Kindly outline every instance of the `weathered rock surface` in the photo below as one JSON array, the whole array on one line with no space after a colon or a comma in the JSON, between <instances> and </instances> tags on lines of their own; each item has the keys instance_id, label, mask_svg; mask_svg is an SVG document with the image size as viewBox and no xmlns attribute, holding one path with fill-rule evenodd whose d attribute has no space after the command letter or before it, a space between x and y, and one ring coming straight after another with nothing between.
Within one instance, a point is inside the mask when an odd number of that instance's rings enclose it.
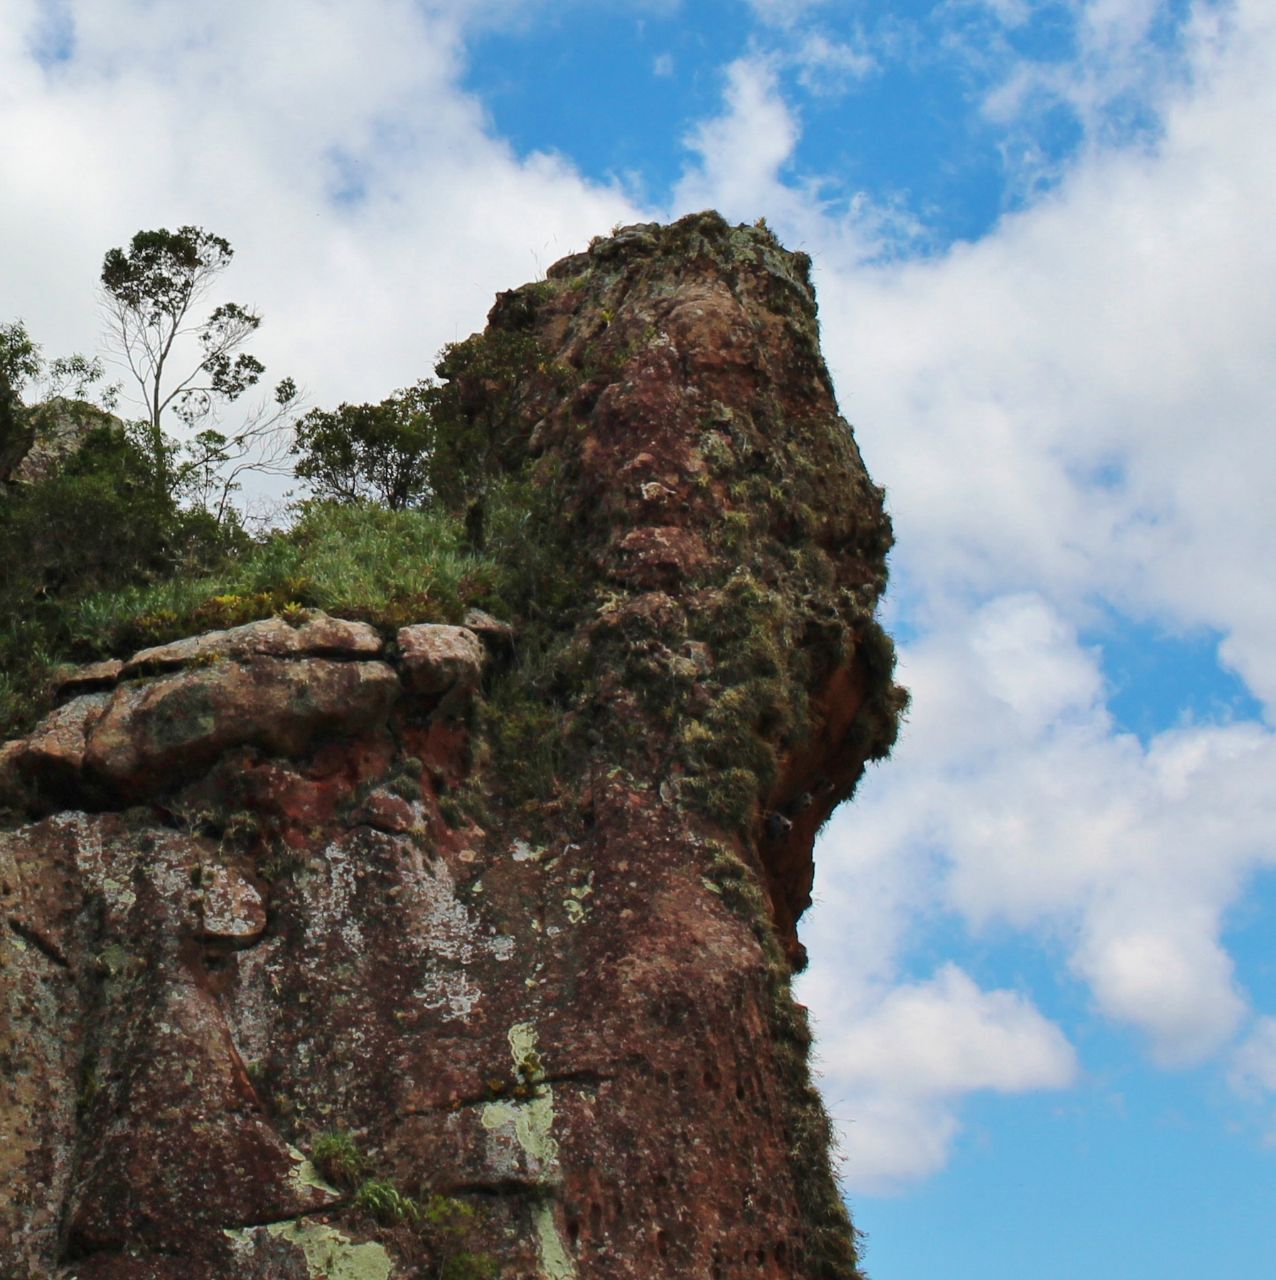
<instances>
[{"instance_id":1,"label":"weathered rock surface","mask_svg":"<svg viewBox=\"0 0 1276 1280\"><path fill-rule=\"evenodd\" d=\"M809 900L813 833L892 739L900 699L872 609L883 586L889 524L834 402L819 351L807 264L760 231L701 214L670 227L632 227L551 268L548 281L500 296L481 343L534 342L509 404L531 476L530 531L514 549L532 584L513 626L476 612L467 627L406 627L390 645L364 625L314 615L297 628L278 619L161 647L70 680L61 705L26 738L0 751L0 1054L0 1279L5 1280L406 1280L411 1277L857 1277L853 1236L829 1168L827 1122L805 1065L810 1033L787 983L802 954L794 926ZM358 1175L326 1182L307 1158L333 1133L349 1134L363 1155ZM470 1208L460 1227L403 1208L441 1194ZM457 387L482 407L486 375L460 373Z\"/></svg>"},{"instance_id":2,"label":"weathered rock surface","mask_svg":"<svg viewBox=\"0 0 1276 1280\"><path fill-rule=\"evenodd\" d=\"M86 437L96 428L118 421L94 405L58 396L36 409L18 410L22 429L17 431L0 457L0 484L32 484L44 478L82 446Z\"/></svg>"}]
</instances>

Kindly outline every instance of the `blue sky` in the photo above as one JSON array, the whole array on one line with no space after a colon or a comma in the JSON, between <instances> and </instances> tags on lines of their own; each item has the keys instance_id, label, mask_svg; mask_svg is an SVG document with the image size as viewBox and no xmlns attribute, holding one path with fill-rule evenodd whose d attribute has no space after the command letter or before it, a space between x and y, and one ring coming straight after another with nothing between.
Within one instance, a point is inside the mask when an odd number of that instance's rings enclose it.
<instances>
[{"instance_id":1,"label":"blue sky","mask_svg":"<svg viewBox=\"0 0 1276 1280\"><path fill-rule=\"evenodd\" d=\"M887 611L915 703L898 751L824 833L802 990L819 1023L824 1087L844 1143L844 1179L875 1280L1138 1279L1268 1275L1276 1264L1276 798L1276 546L1271 386L1276 338L1276 18L1260 0L957 0L878 4L815 0L365 0L357 6L227 0L197 18L179 0L6 1L0 46L0 320L20 314L51 353L96 346L93 286L103 251L145 226L203 223L239 250L227 288L265 313L261 349L273 373L292 372L316 404L379 397L425 373L437 346L479 328L491 298L617 224L714 206L741 222L764 216L786 244L814 255L826 355L871 471L887 488L898 535Z\"/></svg>"}]
</instances>

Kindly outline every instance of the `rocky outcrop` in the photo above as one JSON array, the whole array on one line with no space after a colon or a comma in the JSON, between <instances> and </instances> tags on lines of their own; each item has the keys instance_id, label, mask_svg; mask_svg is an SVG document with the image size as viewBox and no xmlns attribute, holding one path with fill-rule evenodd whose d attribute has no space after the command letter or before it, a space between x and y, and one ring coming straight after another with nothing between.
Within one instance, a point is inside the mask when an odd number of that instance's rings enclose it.
<instances>
[{"instance_id":1,"label":"rocky outcrop","mask_svg":"<svg viewBox=\"0 0 1276 1280\"><path fill-rule=\"evenodd\" d=\"M56 397L39 406L23 408L14 397L9 406L7 424L4 409L0 407L0 501L4 497L5 484L33 484L45 478L77 451L91 432L106 425L119 425L119 420L88 402Z\"/></svg>"},{"instance_id":2,"label":"rocky outcrop","mask_svg":"<svg viewBox=\"0 0 1276 1280\"><path fill-rule=\"evenodd\" d=\"M873 608L884 585L889 524L835 404L820 353L807 263L759 230L700 215L669 227L631 227L552 267L547 280L499 297L486 330L444 364L449 393L479 427L499 399L505 451L474 499L472 527L511 572L504 619L474 611L461 626L424 623L388 632L310 612L193 638L81 670L31 735L0 747L0 922L0 1278L91 1280L468 1277L856 1277L854 1238L829 1168L827 1121L806 1069L810 1034L787 980L804 959L795 924L810 898L814 831L892 740L901 699Z\"/></svg>"}]
</instances>

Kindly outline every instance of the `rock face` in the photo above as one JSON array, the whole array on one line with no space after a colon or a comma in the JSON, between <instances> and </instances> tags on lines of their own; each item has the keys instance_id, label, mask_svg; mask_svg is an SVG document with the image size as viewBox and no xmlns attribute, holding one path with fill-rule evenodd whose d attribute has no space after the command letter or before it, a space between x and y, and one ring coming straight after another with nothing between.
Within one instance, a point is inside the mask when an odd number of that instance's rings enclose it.
<instances>
[{"instance_id":1,"label":"rock face","mask_svg":"<svg viewBox=\"0 0 1276 1280\"><path fill-rule=\"evenodd\" d=\"M17 409L11 431L0 433L0 499L5 484L30 484L42 479L79 448L88 434L95 429L117 421L104 411L84 402L59 397L48 402L39 412Z\"/></svg>"},{"instance_id":2,"label":"rock face","mask_svg":"<svg viewBox=\"0 0 1276 1280\"><path fill-rule=\"evenodd\" d=\"M809 901L814 832L892 740L902 695L891 683L892 649L871 615L883 586L890 527L835 403L820 353L808 264L759 230L701 214L667 227L631 227L550 269L548 280L501 296L468 353L519 353L502 398L506 506L489 501L474 520L524 583L502 620L475 611L471 626L409 626L389 634L321 615L265 621L99 664L64 684L63 701L29 736L0 750L0 1141L0 1278L78 1280L473 1277L857 1277L853 1235L829 1168L827 1121L806 1069L809 1031L787 983L803 956L794 926ZM473 358L451 369L452 389L479 424L496 394L489 364Z\"/></svg>"}]
</instances>

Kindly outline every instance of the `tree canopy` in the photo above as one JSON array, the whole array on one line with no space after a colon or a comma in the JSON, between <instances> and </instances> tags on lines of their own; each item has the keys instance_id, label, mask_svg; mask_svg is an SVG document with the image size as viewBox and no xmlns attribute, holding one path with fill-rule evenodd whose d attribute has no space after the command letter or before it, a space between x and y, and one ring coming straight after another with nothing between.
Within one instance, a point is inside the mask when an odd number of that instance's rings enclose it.
<instances>
[{"instance_id":1,"label":"tree canopy","mask_svg":"<svg viewBox=\"0 0 1276 1280\"><path fill-rule=\"evenodd\" d=\"M266 367L243 346L262 324L260 314L236 302L223 302L204 313L201 305L234 256L227 239L189 224L173 232L163 228L136 233L127 249L113 248L105 255L100 279L112 343L136 383L146 411L146 434L156 486L171 494L183 493L222 520L244 471L286 471L287 430L299 399L295 382L286 378L276 386L272 400L242 416L230 431L221 431L221 413L259 382ZM164 416L170 409L190 434L177 443L164 430Z\"/></svg>"},{"instance_id":2,"label":"tree canopy","mask_svg":"<svg viewBox=\"0 0 1276 1280\"><path fill-rule=\"evenodd\" d=\"M342 404L335 410L313 409L300 420L296 434L296 475L307 482L318 499L344 502L373 501L396 511L425 503L431 494L429 461L435 446L438 387L424 380L375 404Z\"/></svg>"}]
</instances>

